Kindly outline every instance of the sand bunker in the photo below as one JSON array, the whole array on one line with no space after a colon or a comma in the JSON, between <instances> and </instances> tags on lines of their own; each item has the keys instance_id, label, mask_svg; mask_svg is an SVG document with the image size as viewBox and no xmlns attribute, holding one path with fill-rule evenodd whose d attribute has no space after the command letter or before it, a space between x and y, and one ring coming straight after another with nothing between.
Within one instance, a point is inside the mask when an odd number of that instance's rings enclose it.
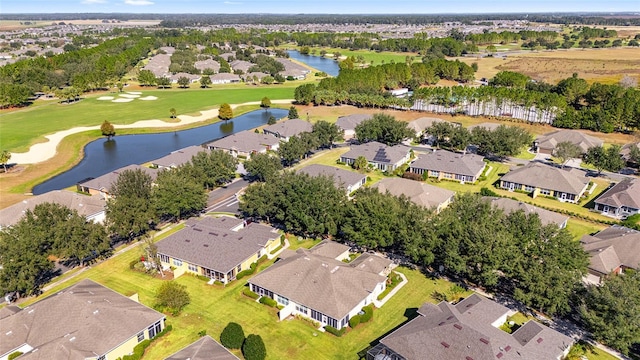
<instances>
[{"instance_id":1,"label":"sand bunker","mask_svg":"<svg viewBox=\"0 0 640 360\"><path fill-rule=\"evenodd\" d=\"M143 97L139 98L139 100L143 100L147 101L152 100L157 100L157 97L153 96L145 96L147 97Z\"/></svg>"},{"instance_id":2,"label":"sand bunker","mask_svg":"<svg viewBox=\"0 0 640 360\"><path fill-rule=\"evenodd\" d=\"M128 91L125 93L135 95L140 95L143 93L141 92L136 92Z\"/></svg>"},{"instance_id":3,"label":"sand bunker","mask_svg":"<svg viewBox=\"0 0 640 360\"><path fill-rule=\"evenodd\" d=\"M133 99L141 97L139 96L141 95L125 94L121 94L118 96L125 98Z\"/></svg>"},{"instance_id":4,"label":"sand bunker","mask_svg":"<svg viewBox=\"0 0 640 360\"><path fill-rule=\"evenodd\" d=\"M135 99L127 98L117 98L119 99L112 100L112 102L119 103L124 103L133 101Z\"/></svg>"},{"instance_id":5,"label":"sand bunker","mask_svg":"<svg viewBox=\"0 0 640 360\"><path fill-rule=\"evenodd\" d=\"M104 101L108 100L112 100L115 98L111 96L102 96L98 98L97 99L97 100Z\"/></svg>"}]
</instances>

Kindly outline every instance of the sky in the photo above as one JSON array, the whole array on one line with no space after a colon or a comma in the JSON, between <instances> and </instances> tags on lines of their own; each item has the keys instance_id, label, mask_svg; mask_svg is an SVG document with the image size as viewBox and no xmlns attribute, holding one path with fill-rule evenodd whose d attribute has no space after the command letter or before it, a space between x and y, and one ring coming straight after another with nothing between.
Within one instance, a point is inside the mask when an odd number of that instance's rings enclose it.
<instances>
[{"instance_id":1,"label":"sky","mask_svg":"<svg viewBox=\"0 0 640 360\"><path fill-rule=\"evenodd\" d=\"M445 13L491 13L554 12L636 12L640 14L640 0L468 0L281 0L277 1L261 0L0 0L0 14L17 13L109 13L113 12L126 13L260 13L293 14L303 13L312 14L422 14Z\"/></svg>"}]
</instances>

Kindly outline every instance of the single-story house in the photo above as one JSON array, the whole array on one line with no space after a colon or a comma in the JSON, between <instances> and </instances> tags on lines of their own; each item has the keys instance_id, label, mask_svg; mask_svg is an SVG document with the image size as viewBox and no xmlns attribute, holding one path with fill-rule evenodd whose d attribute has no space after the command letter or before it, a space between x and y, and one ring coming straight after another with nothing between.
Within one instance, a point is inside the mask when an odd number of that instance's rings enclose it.
<instances>
[{"instance_id":1,"label":"single-story house","mask_svg":"<svg viewBox=\"0 0 640 360\"><path fill-rule=\"evenodd\" d=\"M210 69L213 73L217 73L218 72L220 68L220 63L212 59L207 59L205 60L197 61L194 63L194 67L202 72L206 70L206 69Z\"/></svg>"},{"instance_id":2,"label":"single-story house","mask_svg":"<svg viewBox=\"0 0 640 360\"><path fill-rule=\"evenodd\" d=\"M629 163L633 162L632 161L630 156L631 150L634 147L638 149L640 152L640 142L636 142L638 143L633 143L624 145L621 150L620 153L623 159Z\"/></svg>"},{"instance_id":3,"label":"single-story house","mask_svg":"<svg viewBox=\"0 0 640 360\"><path fill-rule=\"evenodd\" d=\"M618 225L614 225L601 231L594 235L586 235L582 237L580 241L584 249L590 256L590 263L588 267L588 274L584 280L588 283L599 284L602 279L611 273L620 274L626 269L632 269L639 270L640 260L640 231L631 229Z\"/></svg>"},{"instance_id":4,"label":"single-story house","mask_svg":"<svg viewBox=\"0 0 640 360\"><path fill-rule=\"evenodd\" d=\"M153 338L165 328L165 315L139 303L136 294L130 297L124 296L91 280L85 279L72 286L22 309L11 305L12 311L0 317L0 327L2 331L0 345L0 359L7 359L10 354L22 352L20 359L31 360L43 359L58 360L114 360L133 353L134 347L144 340Z\"/></svg>"},{"instance_id":5,"label":"single-story house","mask_svg":"<svg viewBox=\"0 0 640 360\"><path fill-rule=\"evenodd\" d=\"M553 155L557 145L562 142L570 142L576 145L581 149L582 153L586 153L589 148L603 145L603 141L595 137L586 134L578 130L558 130L539 137L534 141L534 148L537 152L545 154Z\"/></svg>"},{"instance_id":6,"label":"single-story house","mask_svg":"<svg viewBox=\"0 0 640 360\"><path fill-rule=\"evenodd\" d=\"M386 145L375 141L359 145L352 145L349 151L340 156L340 161L349 165L353 164L357 158L361 156L365 158L371 166L377 169L390 172L395 170L399 167L408 162L410 158L410 148L406 146L402 145L387 146Z\"/></svg>"},{"instance_id":7,"label":"single-story house","mask_svg":"<svg viewBox=\"0 0 640 360\"><path fill-rule=\"evenodd\" d=\"M65 190L54 190L43 194L30 197L20 202L6 208L0 210L0 229L16 224L23 216L27 210L33 210L37 205L45 203L52 203L62 205L72 210L76 210L78 214L85 217L88 221L92 221L98 223L102 223L105 218L105 209L106 203L103 197L96 195L87 195Z\"/></svg>"},{"instance_id":8,"label":"single-story house","mask_svg":"<svg viewBox=\"0 0 640 360\"><path fill-rule=\"evenodd\" d=\"M282 121L272 125L266 126L263 130L264 134L272 135L279 139L283 141L288 141L290 137L299 135L304 132L312 132L313 126L310 122L299 119L290 119L288 120Z\"/></svg>"},{"instance_id":9,"label":"single-story house","mask_svg":"<svg viewBox=\"0 0 640 360\"><path fill-rule=\"evenodd\" d=\"M186 163L190 162L193 157L197 154L201 152L210 152L210 149L204 148L201 146L195 145L180 149L172 152L168 155L158 159L151 161L152 165L160 169L167 168L175 168Z\"/></svg>"},{"instance_id":10,"label":"single-story house","mask_svg":"<svg viewBox=\"0 0 640 360\"><path fill-rule=\"evenodd\" d=\"M490 202L492 206L502 209L507 214L522 210L527 216L534 213L537 214L541 221L542 225L556 224L560 228L564 228L566 227L569 216L564 215L528 204L523 202L508 198L496 197L485 197L483 198Z\"/></svg>"},{"instance_id":11,"label":"single-story house","mask_svg":"<svg viewBox=\"0 0 640 360\"><path fill-rule=\"evenodd\" d=\"M212 84L220 84L237 83L241 82L241 78L238 75L229 73L219 73L215 74L210 76L210 77Z\"/></svg>"},{"instance_id":12,"label":"single-story house","mask_svg":"<svg viewBox=\"0 0 640 360\"><path fill-rule=\"evenodd\" d=\"M241 219L226 216L216 217L193 218L187 221L185 228L156 243L158 256L164 268L174 268L174 278L186 273L206 276L214 280L227 283L235 279L239 272L246 270L262 256L268 254L280 245L280 234L272 227L256 223L248 224Z\"/></svg>"},{"instance_id":13,"label":"single-story house","mask_svg":"<svg viewBox=\"0 0 640 360\"><path fill-rule=\"evenodd\" d=\"M363 186L366 182L366 175L351 171L338 168L331 166L316 164L311 164L298 170L299 173L303 173L313 177L320 176L327 176L332 178L336 187L345 189L347 194L350 194Z\"/></svg>"},{"instance_id":14,"label":"single-story house","mask_svg":"<svg viewBox=\"0 0 640 360\"><path fill-rule=\"evenodd\" d=\"M241 78L246 82L252 82L254 78L258 80L257 81L261 82L263 78L270 75L266 73L260 72L252 72L242 75Z\"/></svg>"},{"instance_id":15,"label":"single-story house","mask_svg":"<svg viewBox=\"0 0 640 360\"><path fill-rule=\"evenodd\" d=\"M238 360L240 359L211 337L209 335L205 335L198 340L177 352L164 359L165 360Z\"/></svg>"},{"instance_id":16,"label":"single-story house","mask_svg":"<svg viewBox=\"0 0 640 360\"><path fill-rule=\"evenodd\" d=\"M238 70L244 72L242 73L246 73L249 69L255 65L255 64L252 63L247 61L241 60L235 60L230 63L231 68L235 71Z\"/></svg>"},{"instance_id":17,"label":"single-story house","mask_svg":"<svg viewBox=\"0 0 640 360\"><path fill-rule=\"evenodd\" d=\"M371 119L373 115L367 114L354 114L352 115L342 116L337 119L336 124L338 128L342 130L344 135L344 140L349 140L355 137L355 129L357 125L364 121Z\"/></svg>"},{"instance_id":18,"label":"single-story house","mask_svg":"<svg viewBox=\"0 0 640 360\"><path fill-rule=\"evenodd\" d=\"M286 69L288 70L281 71L278 73L282 76L287 79L291 78L295 80L303 80L306 78L306 74L309 73L303 70L295 69Z\"/></svg>"},{"instance_id":19,"label":"single-story house","mask_svg":"<svg viewBox=\"0 0 640 360\"><path fill-rule=\"evenodd\" d=\"M109 193L111 187L117 180L120 174L126 171L130 171L141 170L150 176L154 182L159 170L141 166L136 164L132 164L115 170L99 177L78 183L77 186L78 191L87 193L93 195L99 195L106 199L110 197Z\"/></svg>"},{"instance_id":20,"label":"single-story house","mask_svg":"<svg viewBox=\"0 0 640 360\"><path fill-rule=\"evenodd\" d=\"M262 296L266 296L273 299L284 308L279 311L279 319L282 320L292 315L297 315L314 320L323 326L328 325L338 329L346 327L350 318L358 314L364 306L373 303L386 287L386 277L379 272L380 266L368 266L370 257L378 257L372 254L364 254L360 257L366 257L356 264L348 263L323 255L324 250L316 252L315 247L309 250L301 248L295 251L285 250L275 264L252 278L248 282L251 290ZM392 261L380 258L380 263L386 263L388 269ZM378 263L371 260L372 265Z\"/></svg>"},{"instance_id":21,"label":"single-story house","mask_svg":"<svg viewBox=\"0 0 640 360\"><path fill-rule=\"evenodd\" d=\"M595 210L600 212L605 215L616 217L625 217L640 213L640 179L636 178L626 178L610 188L595 200Z\"/></svg>"},{"instance_id":22,"label":"single-story house","mask_svg":"<svg viewBox=\"0 0 640 360\"><path fill-rule=\"evenodd\" d=\"M304 74L308 74L312 71L308 68L289 59L283 58L275 58L275 60L283 64L285 68L285 71L291 70L295 70L300 72Z\"/></svg>"},{"instance_id":23,"label":"single-story house","mask_svg":"<svg viewBox=\"0 0 640 360\"><path fill-rule=\"evenodd\" d=\"M438 213L448 206L454 200L455 192L450 190L445 189L417 181L403 178L386 178L373 185L373 188L377 188L382 193L390 193L391 195L398 196L404 195L417 205L427 208L434 208Z\"/></svg>"},{"instance_id":24,"label":"single-story house","mask_svg":"<svg viewBox=\"0 0 640 360\"><path fill-rule=\"evenodd\" d=\"M426 117L421 117L409 122L407 126L410 129L415 132L415 137L420 140L425 134L425 130L437 123L446 123L447 121L438 118ZM450 124L458 125L454 123Z\"/></svg>"},{"instance_id":25,"label":"single-story house","mask_svg":"<svg viewBox=\"0 0 640 360\"><path fill-rule=\"evenodd\" d=\"M483 172L486 166L482 156L470 153L457 153L445 150L438 150L420 156L410 164L409 171L418 174L429 177L435 177L441 179L455 180L463 183L467 182L472 183L476 182Z\"/></svg>"},{"instance_id":26,"label":"single-story house","mask_svg":"<svg viewBox=\"0 0 640 360\"><path fill-rule=\"evenodd\" d=\"M584 171L572 168L566 168L562 169L558 167L539 162L531 162L527 165L510 171L500 178L500 187L507 190L512 191L518 190L531 193L534 198L540 195L553 197L563 202L577 202L586 191L590 181L586 176Z\"/></svg>"},{"instance_id":27,"label":"single-story house","mask_svg":"<svg viewBox=\"0 0 640 360\"><path fill-rule=\"evenodd\" d=\"M180 78L184 77L188 79L189 79L189 83L194 83L200 80L201 79L201 75L190 74L188 73L180 72L169 76L169 78L172 83L177 83Z\"/></svg>"},{"instance_id":28,"label":"single-story house","mask_svg":"<svg viewBox=\"0 0 640 360\"><path fill-rule=\"evenodd\" d=\"M270 150L277 151L279 146L279 139L269 135L255 133L254 131L246 130L225 137L203 145L210 150L223 150L231 154L235 157L241 157L250 158L253 153L265 153Z\"/></svg>"},{"instance_id":29,"label":"single-story house","mask_svg":"<svg viewBox=\"0 0 640 360\"><path fill-rule=\"evenodd\" d=\"M421 360L428 359L451 360L457 359L478 360L561 360L567 355L575 340L531 319L511 334L498 328L507 321L510 310L502 305L476 294L474 294L454 305L444 301L437 304L425 303L418 310L418 316L381 339L379 344L368 350L366 360Z\"/></svg>"}]
</instances>

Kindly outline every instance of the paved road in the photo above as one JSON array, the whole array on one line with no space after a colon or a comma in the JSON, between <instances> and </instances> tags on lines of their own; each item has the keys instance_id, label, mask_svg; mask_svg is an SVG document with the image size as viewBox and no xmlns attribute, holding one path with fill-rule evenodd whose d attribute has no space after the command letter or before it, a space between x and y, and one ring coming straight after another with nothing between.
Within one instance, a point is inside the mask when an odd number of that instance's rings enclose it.
<instances>
[{"instance_id":1,"label":"paved road","mask_svg":"<svg viewBox=\"0 0 640 360\"><path fill-rule=\"evenodd\" d=\"M213 210L213 208L218 206L222 202L226 202L237 194L250 184L249 182L241 178L235 180L231 183L226 186L222 187L216 189L211 191L208 195L207 206L206 211L227 211L225 210Z\"/></svg>"}]
</instances>

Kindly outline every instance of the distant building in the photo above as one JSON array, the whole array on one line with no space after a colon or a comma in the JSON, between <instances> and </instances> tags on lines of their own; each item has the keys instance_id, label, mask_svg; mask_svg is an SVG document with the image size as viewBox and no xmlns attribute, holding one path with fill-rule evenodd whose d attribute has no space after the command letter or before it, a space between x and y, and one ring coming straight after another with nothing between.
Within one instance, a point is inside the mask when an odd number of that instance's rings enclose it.
<instances>
[{"instance_id":1,"label":"distant building","mask_svg":"<svg viewBox=\"0 0 640 360\"><path fill-rule=\"evenodd\" d=\"M266 126L263 130L264 134L272 135L283 141L287 141L293 136L297 136L304 132L312 132L313 126L310 122L299 119L291 119L282 121L272 125Z\"/></svg>"},{"instance_id":2,"label":"distant building","mask_svg":"<svg viewBox=\"0 0 640 360\"><path fill-rule=\"evenodd\" d=\"M99 195L106 199L111 197L110 193L112 185L116 182L122 172L140 170L150 176L154 182L156 178L159 170L141 166L136 164L132 164L115 170L93 179L88 180L77 184L78 191L84 192L93 195Z\"/></svg>"},{"instance_id":3,"label":"distant building","mask_svg":"<svg viewBox=\"0 0 640 360\"><path fill-rule=\"evenodd\" d=\"M201 152L210 152L210 150L201 146L194 145L192 146L177 150L172 152L168 155L158 159L151 161L152 165L156 167L161 169L166 168L176 168L181 165L185 164L191 161L194 156Z\"/></svg>"},{"instance_id":4,"label":"distant building","mask_svg":"<svg viewBox=\"0 0 640 360\"><path fill-rule=\"evenodd\" d=\"M602 214L618 218L623 218L640 213L640 179L636 178L626 178L613 186L596 199L594 209L601 212Z\"/></svg>"},{"instance_id":5,"label":"distant building","mask_svg":"<svg viewBox=\"0 0 640 360\"><path fill-rule=\"evenodd\" d=\"M555 224L560 228L565 228L568 222L569 216L564 215L528 204L514 199L498 197L485 197L486 200L490 202L492 206L502 209L507 214L522 210L526 215L537 214L540 219L542 225Z\"/></svg>"},{"instance_id":6,"label":"distant building","mask_svg":"<svg viewBox=\"0 0 640 360\"><path fill-rule=\"evenodd\" d=\"M359 145L352 145L350 151L349 151L341 156L340 161L349 165L353 164L355 160L361 156L365 158L374 168L384 171L393 171L409 161L410 155L410 148L403 145L388 146L378 142L371 142Z\"/></svg>"},{"instance_id":7,"label":"distant building","mask_svg":"<svg viewBox=\"0 0 640 360\"><path fill-rule=\"evenodd\" d=\"M440 179L454 180L463 183L467 182L472 183L476 182L482 174L486 166L482 156L469 153L457 153L445 150L438 150L420 156L410 164L409 171L417 174Z\"/></svg>"},{"instance_id":8,"label":"distant building","mask_svg":"<svg viewBox=\"0 0 640 360\"><path fill-rule=\"evenodd\" d=\"M577 202L586 191L590 181L586 176L584 171L572 168L571 169L561 168L538 162L531 162L527 165L510 171L500 178L500 188L512 191L518 190L531 193L534 198L540 195L553 197L563 202Z\"/></svg>"},{"instance_id":9,"label":"distant building","mask_svg":"<svg viewBox=\"0 0 640 360\"><path fill-rule=\"evenodd\" d=\"M603 141L595 137L586 134L581 131L575 130L558 130L539 137L534 142L534 148L540 153L553 155L554 152L558 144L562 142L569 142L574 144L579 147L582 153L586 153L589 148L603 145Z\"/></svg>"},{"instance_id":10,"label":"distant building","mask_svg":"<svg viewBox=\"0 0 640 360\"><path fill-rule=\"evenodd\" d=\"M203 145L210 150L222 150L227 152L236 157L250 158L252 154L259 153L267 153L268 150L277 151L279 147L279 139L270 135L260 134L256 133L253 131L245 130L205 144Z\"/></svg>"},{"instance_id":11,"label":"distant building","mask_svg":"<svg viewBox=\"0 0 640 360\"><path fill-rule=\"evenodd\" d=\"M337 188L344 188L347 194L350 194L363 186L366 182L366 175L359 173L330 166L317 164L311 164L298 170L298 172L307 174L313 177L320 176L327 176L332 178Z\"/></svg>"},{"instance_id":12,"label":"distant building","mask_svg":"<svg viewBox=\"0 0 640 360\"><path fill-rule=\"evenodd\" d=\"M373 188L377 188L382 193L390 193L391 195L398 196L404 195L417 205L427 208L433 208L438 213L448 206L453 200L456 192L413 180L401 178L386 178L373 185Z\"/></svg>"},{"instance_id":13,"label":"distant building","mask_svg":"<svg viewBox=\"0 0 640 360\"><path fill-rule=\"evenodd\" d=\"M177 352L166 358L163 360L240 360L223 346L208 335L206 335L198 340Z\"/></svg>"},{"instance_id":14,"label":"distant building","mask_svg":"<svg viewBox=\"0 0 640 360\"><path fill-rule=\"evenodd\" d=\"M344 140L349 140L355 137L355 129L357 125L364 121L371 119L373 115L367 114L352 114L354 115L342 116L337 119L336 124L343 132L344 136Z\"/></svg>"},{"instance_id":15,"label":"distant building","mask_svg":"<svg viewBox=\"0 0 640 360\"><path fill-rule=\"evenodd\" d=\"M582 237L580 241L583 246L585 251L590 255L590 263L588 267L588 274L584 280L588 283L599 284L603 278L610 274L621 274L626 269L632 269L639 270L640 262L640 231L631 229L618 225L614 225L593 235L586 235Z\"/></svg>"}]
</instances>

